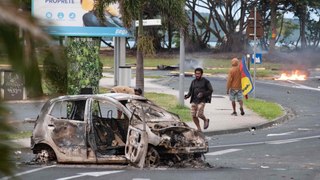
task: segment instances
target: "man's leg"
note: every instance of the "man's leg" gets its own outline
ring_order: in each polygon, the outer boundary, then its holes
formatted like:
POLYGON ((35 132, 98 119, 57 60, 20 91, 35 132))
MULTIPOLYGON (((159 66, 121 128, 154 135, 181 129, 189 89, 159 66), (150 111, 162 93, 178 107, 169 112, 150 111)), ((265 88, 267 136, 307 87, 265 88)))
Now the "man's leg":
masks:
POLYGON ((236 116, 237 115, 236 108, 236 103, 237 102, 233 101, 232 102, 233 113, 230 115, 235 115, 236 116))
POLYGON ((236 105, 235 101, 232 101, 232 104, 233 112, 236 112, 236 105))
POLYGON ((245 113, 243 109, 243 101, 241 100, 239 100, 240 109, 241 115, 244 115, 245 113))
POLYGON ((232 105, 233 111, 231 115, 235 115, 236 116, 237 115, 236 110, 235 94, 235 91, 231 89, 230 92, 230 100, 232 103, 232 105))
POLYGON ((198 131, 202 131, 201 130, 198 117, 194 116, 192 117, 195 124, 198 130, 198 131))
POLYGON ((198 117, 202 119, 204 122, 204 129, 207 129, 209 125, 209 119, 206 118, 204 114, 205 103, 200 103, 198 106, 198 117))
POLYGON ((237 96, 238 101, 239 103, 241 115, 244 115, 245 114, 243 108, 243 95, 242 91, 239 91, 238 95, 237 96))
POLYGON ((198 104, 192 103, 191 106, 191 113, 193 121, 195 124, 198 130, 198 131, 202 131, 201 130, 198 117, 197 118, 198 104))

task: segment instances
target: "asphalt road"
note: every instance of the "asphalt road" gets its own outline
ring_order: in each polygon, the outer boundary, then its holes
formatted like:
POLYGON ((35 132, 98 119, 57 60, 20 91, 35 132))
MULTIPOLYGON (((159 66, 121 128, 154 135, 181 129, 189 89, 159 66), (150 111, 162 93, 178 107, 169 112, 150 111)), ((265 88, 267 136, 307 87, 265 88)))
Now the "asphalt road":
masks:
MULTIPOLYGON (((29 165, 20 164, 16 175, 23 179, 100 179, 142 180, 173 179, 177 180, 194 179, 215 179, 232 180, 236 179, 243 180, 253 179, 266 180, 291 180, 300 179, 307 180, 320 179, 320 158, 319 154, 320 146, 320 113, 319 109, 320 103, 320 94, 318 81, 310 82, 303 82, 312 84, 314 89, 298 85, 291 82, 283 82, 267 81, 256 81, 256 98, 258 98, 279 103, 289 111, 292 118, 285 122, 266 129, 254 131, 208 137, 210 148, 210 152, 206 154, 206 161, 214 167, 201 169, 196 168, 178 169, 167 168, 147 169, 142 170, 126 166, 115 166, 75 165, 51 165, 47 166, 29 165)), ((225 94, 225 78, 209 78, 214 87, 214 94, 225 94)), ((158 82, 176 89, 178 78, 167 78, 158 82)), ((192 78, 186 78, 185 87, 187 89, 192 78)), ((26 157, 28 152, 22 152, 26 157)), ((19 157, 21 161, 23 155, 19 157)))

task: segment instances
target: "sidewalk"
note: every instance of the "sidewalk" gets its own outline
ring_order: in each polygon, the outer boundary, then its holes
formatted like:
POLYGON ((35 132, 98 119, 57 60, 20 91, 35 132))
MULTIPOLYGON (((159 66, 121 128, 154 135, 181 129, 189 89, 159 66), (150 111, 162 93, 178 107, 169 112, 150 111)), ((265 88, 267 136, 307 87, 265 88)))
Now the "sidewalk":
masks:
MULTIPOLYGON (((244 107, 245 112, 245 116, 241 116, 237 106, 238 116, 231 116, 232 110, 231 102, 229 101, 229 97, 225 95, 221 95, 213 94, 211 104, 206 104, 205 111, 205 116, 210 119, 209 125, 208 129, 202 131, 207 135, 212 135, 232 133, 247 131, 254 129, 259 129, 271 126, 277 122, 275 121, 281 120, 286 118, 286 115, 280 118, 273 121, 269 121, 261 117, 252 111, 244 107)), ((179 97, 179 93, 178 90, 175 90, 168 87, 153 83, 153 79, 145 79, 145 92, 155 92, 176 95, 174 96, 179 97)), ((104 74, 104 78, 100 79, 100 86, 109 88, 113 86, 113 79, 112 75, 104 74)), ((189 98, 183 102, 186 106, 190 107, 189 98)), ((196 128, 195 123, 191 122, 186 123, 191 127, 196 128)), ((131 86, 135 88, 135 79, 131 79, 131 86)), ((204 121, 200 120, 201 127, 203 127, 203 122, 204 121)))

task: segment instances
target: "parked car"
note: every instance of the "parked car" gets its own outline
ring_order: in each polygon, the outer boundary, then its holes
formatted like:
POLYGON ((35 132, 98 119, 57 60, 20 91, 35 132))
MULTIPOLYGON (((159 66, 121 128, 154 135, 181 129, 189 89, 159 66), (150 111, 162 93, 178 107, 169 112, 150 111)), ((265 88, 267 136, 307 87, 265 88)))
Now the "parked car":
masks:
POLYGON ((117 93, 110 93, 108 94, 84 95, 77 95, 61 96, 47 101, 42 108, 40 113, 37 118, 31 139, 31 147, 36 157, 37 161, 44 162, 55 160, 59 163, 130 163, 142 167, 147 167, 156 166, 160 163, 175 163, 186 159, 198 158, 208 151, 208 144, 203 134, 192 128, 180 120, 178 116, 163 109, 144 97, 133 95, 117 93))

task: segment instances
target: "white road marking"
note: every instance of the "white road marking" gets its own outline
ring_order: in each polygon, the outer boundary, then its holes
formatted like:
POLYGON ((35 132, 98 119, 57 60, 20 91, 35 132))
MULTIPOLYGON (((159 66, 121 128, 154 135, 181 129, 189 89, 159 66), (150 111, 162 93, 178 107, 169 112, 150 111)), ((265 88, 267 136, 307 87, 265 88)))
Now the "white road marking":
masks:
POLYGON ((295 132, 290 131, 292 132, 288 132, 276 134, 268 134, 267 137, 276 136, 282 136, 289 135, 295 132))
POLYGON ((234 152, 242 150, 243 149, 228 149, 224 150, 218 151, 207 153, 204 155, 209 155, 214 156, 221 155, 234 152))
MULTIPOLYGON (((243 143, 233 144, 220 145, 214 146, 209 146, 209 148, 219 148, 236 147, 244 146, 259 145, 266 144, 271 142, 275 142, 273 141, 260 141, 258 142, 243 143)), ((287 140, 292 140, 290 141, 297 140, 303 140, 316 139, 320 138, 320 135, 315 135, 317 136, 309 136, 297 138, 287 139, 285 139, 282 141, 287 140)))
POLYGON ((63 178, 55 179, 58 180, 64 180, 73 179, 85 176, 88 176, 97 177, 110 174, 122 172, 123 171, 103 171, 99 172, 92 172, 78 173, 78 175, 71 176, 63 178))
POLYGON ((282 168, 274 168, 274 170, 281 171, 286 171, 288 169, 282 168))
POLYGON ((297 142, 301 140, 294 139, 290 139, 288 140, 282 140, 270 141, 266 143, 269 144, 285 144, 295 142, 297 142))
POLYGON ((49 168, 57 166, 55 165, 51 165, 53 166, 48 166, 35 169, 34 169, 27 171, 15 174, 13 176, 9 176, 1 178, 1 180, 5 180, 15 177, 21 176, 27 174, 28 174, 39 171, 49 168))
MULTIPOLYGON (((284 87, 288 87, 300 89, 304 89, 311 90, 320 91, 319 87, 317 88, 315 88, 299 84, 295 83, 293 83, 295 85, 287 85, 271 82, 261 82, 260 80, 260 83, 275 85, 284 87)), ((286 82, 292 83, 292 81, 291 82, 289 81, 286 82)))
POLYGON ((143 178, 134 178, 131 180, 149 180, 151 179, 143 178))
POLYGON ((298 128, 299 131, 308 131, 312 129, 306 128, 298 128))

